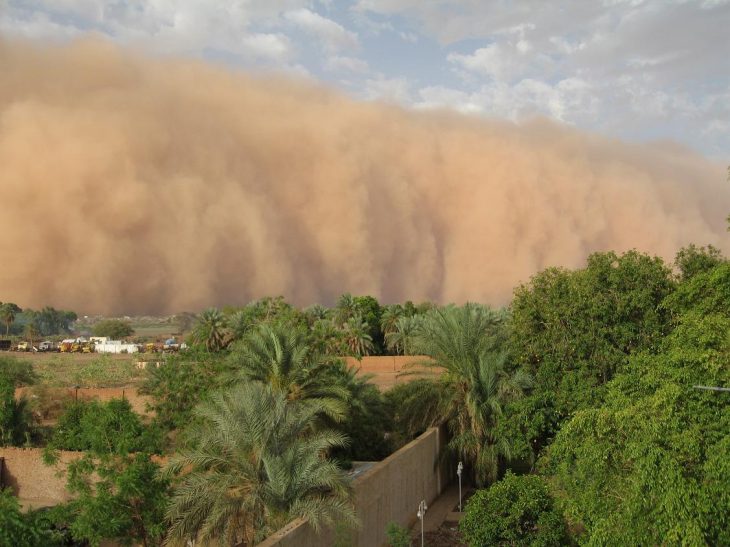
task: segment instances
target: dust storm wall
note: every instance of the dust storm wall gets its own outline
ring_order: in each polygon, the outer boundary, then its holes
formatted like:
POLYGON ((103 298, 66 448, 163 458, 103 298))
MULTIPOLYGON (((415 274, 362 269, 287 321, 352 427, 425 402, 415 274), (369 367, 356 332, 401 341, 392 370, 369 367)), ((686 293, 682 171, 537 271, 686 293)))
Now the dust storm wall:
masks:
POLYGON ((580 266, 591 251, 637 249, 670 258, 686 243, 713 244, 727 250, 724 218, 730 210, 730 193, 723 167, 673 144, 631 145, 538 120, 520 125, 470 118, 446 112, 416 112, 381 104, 357 102, 312 82, 236 72, 194 61, 145 58, 92 38, 56 49, 0 39, 0 254, 0 299, 34 307, 49 305, 91 313, 163 313, 245 302, 257 297, 282 294, 296 304, 330 303, 343 292, 375 295, 385 302, 430 299, 440 302, 478 300, 496 305, 508 303, 513 287, 549 265, 580 266))

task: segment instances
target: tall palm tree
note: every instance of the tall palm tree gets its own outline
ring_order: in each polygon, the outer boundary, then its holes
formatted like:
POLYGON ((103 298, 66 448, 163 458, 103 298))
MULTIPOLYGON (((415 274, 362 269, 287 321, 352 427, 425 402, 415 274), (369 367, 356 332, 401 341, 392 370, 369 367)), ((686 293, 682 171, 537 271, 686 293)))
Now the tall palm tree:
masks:
POLYGON ((330 418, 338 421, 344 418, 347 412, 348 391, 336 377, 331 358, 317 351, 310 344, 306 334, 301 328, 293 328, 278 324, 262 324, 242 340, 233 346, 229 359, 239 370, 239 379, 249 382, 258 382, 270 385, 276 391, 282 393, 289 400, 309 400, 316 399, 330 418))
POLYGON ((226 320, 224 315, 216 308, 210 308, 202 312, 198 318, 192 332, 192 338, 195 343, 203 344, 209 352, 214 352, 219 351, 225 347, 226 325, 226 320))
POLYGON ((361 318, 358 313, 348 319, 342 327, 344 342, 349 354, 359 359, 373 353, 375 348, 368 323, 361 318))
POLYGON ((5 324, 6 328, 6 337, 9 333, 9 329, 12 324, 15 320, 16 314, 22 311, 20 307, 13 303, 8 302, 0 304, 0 320, 5 324))
POLYGON ((358 310, 355 298, 349 293, 345 293, 339 297, 335 308, 333 311, 334 320, 337 326, 344 326, 347 322, 350 319, 356 315, 358 310))
POLYGON ((327 319, 329 314, 329 310, 321 304, 313 304, 303 310, 304 315, 309 326, 311 327, 318 321, 327 319))
POLYGON ((324 524, 336 522, 356 525, 348 480, 335 463, 322 456, 332 449, 347 445, 346 437, 329 429, 313 431, 313 425, 322 409, 315 404, 287 400, 285 394, 268 385, 256 383, 238 385, 230 391, 219 393, 195 410, 199 422, 188 432, 192 447, 172 457, 166 467, 166 474, 177 477, 177 484, 166 515, 170 523, 167 545, 181 545, 193 538, 202 545, 243 543, 251 546, 294 518, 306 518, 316 531, 324 524))
POLYGON ((244 310, 239 310, 229 315, 226 319, 226 337, 229 342, 234 342, 241 339, 250 331, 252 324, 249 314, 244 310))
POLYGON ((507 401, 520 396, 530 382, 529 376, 520 370, 511 375, 507 370, 507 356, 503 348, 505 337, 505 314, 474 304, 467 304, 462 307, 450 307, 430 312, 417 336, 416 348, 433 359, 426 365, 443 368, 443 372, 437 381, 438 389, 438 413, 431 417, 432 424, 447 423, 453 436, 448 446, 472 466, 477 483, 481 485, 494 481, 497 477, 500 460, 510 457, 510 446, 496 435, 496 427, 507 401))
POLYGON ((396 330, 396 323, 398 319, 404 316, 403 307, 399 304, 393 304, 382 307, 383 309, 380 320, 380 327, 386 339, 388 335, 396 330))
POLYGON ((423 325, 423 316, 418 315, 399 317, 395 323, 393 330, 385 335, 385 339, 387 347, 390 351, 404 355, 411 355, 419 332, 423 325))
POLYGON ((30 342, 30 348, 32 352, 34 346, 33 342, 34 338, 38 338, 41 333, 38 327, 33 320, 25 325, 24 331, 25 335, 29 338, 30 342))

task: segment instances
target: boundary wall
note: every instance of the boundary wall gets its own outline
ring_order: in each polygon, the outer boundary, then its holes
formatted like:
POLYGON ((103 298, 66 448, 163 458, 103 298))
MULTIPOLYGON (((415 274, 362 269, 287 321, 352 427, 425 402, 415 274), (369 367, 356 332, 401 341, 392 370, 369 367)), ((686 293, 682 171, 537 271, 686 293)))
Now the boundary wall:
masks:
POLYGON ((415 523, 419 502, 425 499, 428 506, 439 496, 451 480, 446 462, 440 458, 445 442, 445 429, 432 427, 416 439, 366 471, 352 482, 356 512, 361 522, 361 527, 353 532, 340 531, 329 528, 320 530, 319 534, 303 519, 294 520, 265 540, 257 547, 320 547, 342 543, 358 547, 373 547, 385 545, 387 541, 386 527, 392 521, 408 528, 415 523))
POLYGON ((106 402, 115 399, 120 399, 124 398, 128 400, 133 410, 139 414, 144 415, 149 413, 146 410, 146 404, 152 401, 151 397, 139 394, 137 388, 133 387, 107 388, 91 388, 81 387, 77 389, 72 387, 68 388, 58 387, 47 387, 40 385, 21 387, 15 389, 15 397, 16 399, 24 395, 31 398, 35 388, 43 389, 47 393, 52 394, 61 399, 72 400, 76 398, 83 401, 98 400, 102 402, 106 402))
POLYGON ((59 473, 59 469, 65 469, 69 462, 82 456, 82 452, 59 451, 59 463, 55 466, 46 466, 42 461, 43 448, 0 448, 0 455, 2 474, 0 478, 0 486, 11 489, 24 507, 31 507, 35 508, 52 506, 69 500, 70 496, 66 490, 66 475, 59 473))

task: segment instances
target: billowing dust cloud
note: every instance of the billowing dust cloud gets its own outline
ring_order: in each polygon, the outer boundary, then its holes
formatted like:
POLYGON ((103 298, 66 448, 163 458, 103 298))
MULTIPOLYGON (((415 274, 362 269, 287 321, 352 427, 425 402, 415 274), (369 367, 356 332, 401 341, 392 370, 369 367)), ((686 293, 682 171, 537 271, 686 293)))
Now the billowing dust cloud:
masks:
POLYGON ((671 259, 679 247, 691 242, 727 248, 724 220, 730 210, 730 193, 723 167, 674 145, 630 145, 540 121, 519 125, 472 119, 447 113, 413 112, 386 105, 358 102, 312 83, 238 73, 192 61, 144 59, 97 40, 87 40, 56 49, 0 41, 0 222, 1 238, 0 300, 35 307, 50 305, 86 313, 162 313, 241 303, 266 295, 283 295, 297 304, 331 303, 340 293, 373 294, 385 302, 430 299, 441 302, 476 300, 498 305, 509 301, 514 286, 547 266, 579 267, 591 251, 639 249, 671 259))

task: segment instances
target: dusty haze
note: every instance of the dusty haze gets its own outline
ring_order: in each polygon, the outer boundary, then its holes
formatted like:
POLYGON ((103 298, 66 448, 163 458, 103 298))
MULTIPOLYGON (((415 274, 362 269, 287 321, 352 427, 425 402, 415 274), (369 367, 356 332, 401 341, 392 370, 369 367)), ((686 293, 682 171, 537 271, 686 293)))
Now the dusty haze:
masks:
POLYGON ((591 251, 635 248, 671 259, 678 248, 692 241, 728 249, 724 218, 730 210, 730 190, 723 167, 674 145, 631 145, 539 121, 521 125, 475 120, 452 114, 413 112, 385 105, 357 102, 311 83, 230 72, 198 62, 144 59, 97 40, 85 40, 57 50, 0 40, 0 220, 1 238, 0 299, 32 307, 48 305, 90 313, 163 313, 245 302, 257 297, 282 294, 296 304, 331 303, 340 293, 373 294, 385 302, 430 299, 442 302, 476 300, 498 305, 509 301, 513 287, 549 265, 580 266, 591 251))

